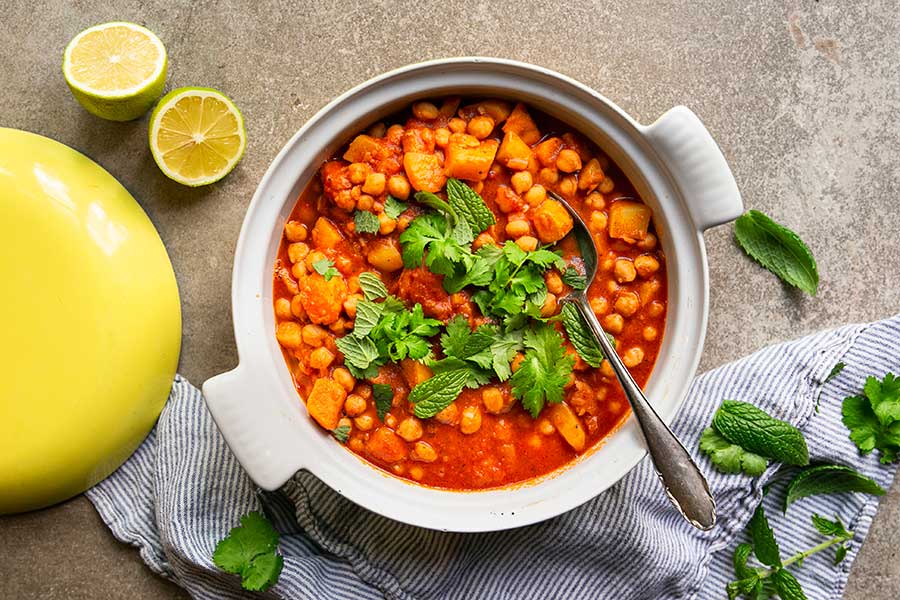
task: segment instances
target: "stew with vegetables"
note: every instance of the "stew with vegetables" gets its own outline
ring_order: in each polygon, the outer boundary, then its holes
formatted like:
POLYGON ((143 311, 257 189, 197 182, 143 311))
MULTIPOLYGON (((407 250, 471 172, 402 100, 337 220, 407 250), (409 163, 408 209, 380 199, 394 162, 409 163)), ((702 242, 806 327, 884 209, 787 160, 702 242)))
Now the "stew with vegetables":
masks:
POLYGON ((570 291, 585 288, 584 267, 571 232, 573 221, 563 205, 547 196, 549 189, 568 199, 587 223, 599 248, 599 273, 586 295, 635 380, 642 386, 650 375, 664 332, 667 295, 665 260, 654 233, 651 210, 605 154, 569 127, 519 102, 446 98, 434 103, 424 101, 354 137, 340 153, 327 161, 299 198, 286 224, 274 269, 275 334, 311 418, 363 459, 397 476, 435 487, 466 491, 502 486, 550 473, 589 450, 617 427, 628 414, 628 406, 611 370, 574 308, 559 301, 570 291))

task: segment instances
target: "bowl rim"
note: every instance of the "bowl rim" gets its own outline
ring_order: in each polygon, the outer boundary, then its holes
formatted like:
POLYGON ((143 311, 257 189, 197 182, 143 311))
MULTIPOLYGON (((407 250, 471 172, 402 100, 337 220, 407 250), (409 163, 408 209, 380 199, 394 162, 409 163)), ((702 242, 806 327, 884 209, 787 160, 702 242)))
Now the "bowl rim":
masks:
MULTIPOLYGON (((319 166, 318 153, 299 158, 313 133, 335 120, 345 122, 344 130, 356 127, 363 116, 360 106, 348 106, 380 92, 404 105, 419 97, 447 95, 421 83, 435 77, 472 81, 475 88, 497 85, 512 94, 520 92, 510 81, 531 82, 542 92, 544 103, 522 99, 555 116, 578 117, 572 106, 585 109, 590 119, 601 119, 609 131, 590 121, 594 134, 612 134, 606 146, 567 118, 562 120, 606 150, 632 181, 644 201, 653 198, 656 223, 667 258, 670 307, 661 351, 647 386, 648 394, 658 392, 665 402, 656 408, 665 421, 670 422, 683 402, 700 359, 707 321, 709 292, 706 253, 701 234, 667 166, 646 136, 647 129, 602 95, 575 80, 545 68, 504 59, 463 57, 422 62, 392 70, 351 88, 320 109, 288 141, 272 161, 255 192, 244 220, 236 248, 232 284, 232 308, 239 365, 223 383, 258 394, 258 399, 288 396, 297 410, 269 401, 255 422, 235 424, 236 415, 206 398, 217 423, 250 476, 265 489, 275 489, 303 468, 352 501, 391 519, 435 529, 458 531, 489 531, 521 526, 551 518, 594 498, 630 472, 647 453, 632 417, 589 452, 548 475, 511 486, 486 490, 458 491, 426 487, 390 475, 337 445, 305 415, 274 337, 274 319, 271 300, 272 264, 283 224, 302 189, 319 166), (693 351, 673 351, 672 327, 678 327, 693 351), (600 456, 613 452, 620 454, 593 471, 600 456), (408 510, 410 499, 429 503, 426 509, 408 510), (468 520, 463 523, 451 522, 448 517, 455 510, 468 520), (679 316, 672 309, 673 291, 678 289, 679 316), (405 92, 385 90, 403 83, 411 88, 405 92), (267 257, 254 269, 248 260, 260 256, 267 257), (304 168, 285 173, 292 163, 306 164, 304 168), (287 462, 276 467, 270 463, 283 459, 287 462), (318 429, 318 435, 308 435, 311 427, 318 429), (337 118, 343 111, 355 117, 337 118), (291 385, 286 395, 285 377, 291 385)), ((333 145, 343 144, 342 132, 329 134, 333 145)))

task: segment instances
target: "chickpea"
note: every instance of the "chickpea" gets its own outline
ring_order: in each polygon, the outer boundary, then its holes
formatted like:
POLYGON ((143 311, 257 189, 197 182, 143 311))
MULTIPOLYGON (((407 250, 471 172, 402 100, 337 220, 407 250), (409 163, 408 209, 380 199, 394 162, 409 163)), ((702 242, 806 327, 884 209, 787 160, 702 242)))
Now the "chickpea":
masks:
POLYGON ((488 413, 497 414, 501 412, 504 406, 504 399, 501 391, 495 387, 487 387, 482 390, 482 401, 488 413))
POLYGON ((537 249, 538 244, 538 240, 534 237, 529 235, 525 235, 516 239, 516 244, 523 250, 527 252, 533 251, 537 249))
POLYGON ((333 353, 327 348, 325 346, 318 348, 311 353, 309 359, 309 366, 315 369, 325 369, 329 367, 335 358, 335 354, 333 353))
POLYGON ((351 190, 343 190, 334 195, 334 204, 347 211, 351 211, 355 208, 356 198, 359 196, 354 196, 351 190))
POLYGON ((424 477, 424 469, 418 465, 414 465, 409 468, 409 474, 412 479, 419 481, 424 477))
POLYGON ((588 207, 597 210, 602 210, 606 207, 606 203, 604 198, 602 194, 597 192, 591 192, 586 198, 584 203, 588 207))
POLYGON ((556 430, 554 426, 549 420, 545 418, 540 418, 537 423, 537 428, 540 433, 544 435, 549 435, 553 434, 556 430))
POLYGON ((413 442, 421 439, 423 432, 423 428, 420 421, 414 417, 408 417, 401 422, 397 428, 396 433, 407 442, 413 442))
POLYGON ((573 197, 577 192, 577 182, 574 176, 566 175, 559 181, 558 188, 560 194, 566 197, 573 197))
POLYGON ((581 158, 578 153, 574 150, 566 148, 561 150, 557 156, 556 167, 561 171, 568 173, 572 173, 578 171, 582 168, 582 163, 581 158))
POLYGON ((410 454, 410 458, 414 461, 427 463, 431 463, 437 460, 437 452, 428 442, 418 441, 414 445, 410 454))
POLYGON ((387 128, 386 124, 383 122, 378 122, 373 125, 369 128, 367 133, 370 137, 377 138, 382 138, 386 134, 387 128))
POLYGON ((605 331, 613 335, 617 335, 622 332, 624 325, 624 319, 620 314, 612 313, 603 318, 602 324, 605 331))
POLYGON ((652 326, 646 326, 642 332, 642 336, 645 341, 652 341, 656 339, 658 335, 658 332, 656 328, 652 326))
POLYGON ((548 292, 540 311, 542 317, 549 317, 557 313, 558 306, 557 295, 548 292))
POLYGON ((455 425, 459 418, 459 410, 457 405, 454 401, 444 409, 437 413, 434 418, 440 423, 447 425, 455 425))
POLYGON ((348 441, 347 445, 353 452, 360 453, 364 448, 364 442, 362 438, 358 436, 354 436, 348 441))
MULTIPOLYGON (((352 392, 355 385, 355 379, 345 367, 337 367, 332 374, 332 378, 340 385, 345 388, 348 393, 352 392)), ((353 417, 357 415, 349 415, 353 417)))
POLYGON ((620 258, 615 261, 614 274, 616 280, 621 283, 634 281, 636 274, 636 270, 632 261, 626 258, 620 258))
POLYGON ((306 318, 306 313, 302 303, 302 299, 299 294, 292 297, 290 305, 291 312, 294 317, 302 320, 306 318))
POLYGON ((559 174, 556 168, 546 167, 540 170, 538 174, 539 181, 546 186, 549 185, 553 185, 557 183, 559 179, 559 174))
POLYGON ((634 265, 639 275, 644 278, 648 278, 658 270, 660 266, 659 262, 654 257, 646 255, 642 255, 634 259, 634 265))
POLYGON ((356 208, 360 210, 371 211, 374 205, 374 198, 367 194, 361 194, 357 202, 356 208))
POLYGON ((302 342, 301 331, 300 325, 292 321, 285 321, 278 324, 276 328, 276 337, 279 343, 286 348, 299 348, 302 342))
POLYGON ((463 409, 460 421, 460 431, 464 434, 472 434, 476 432, 480 429, 482 422, 482 415, 480 409, 476 406, 470 406, 463 409))
POLYGON ((607 284, 607 289, 609 293, 614 293, 618 291, 619 287, 619 285, 614 281, 608 281, 607 284))
POLYGON ((590 304, 592 309, 596 314, 601 315, 607 312, 609 308, 608 304, 608 300, 602 296, 598 296, 590 300, 590 304))
POLYGON ((529 222, 524 219, 516 219, 508 221, 505 230, 508 236, 515 239, 527 235, 531 234, 531 227, 529 222))
POLYGON ((309 272, 314 272, 314 263, 322 259, 326 258, 325 254, 318 250, 314 250, 309 253, 306 257, 305 261, 306 267, 309 272))
POLYGON ((360 396, 355 394, 349 394, 344 403, 344 413, 351 417, 357 417, 363 414, 367 407, 366 400, 360 396))
POLYGON ((634 347, 627 350, 622 356, 622 361, 626 367, 631 368, 635 367, 643 361, 644 357, 644 351, 639 347, 634 347))
POLYGON ((555 271, 548 271, 545 275, 545 280, 548 290, 550 293, 559 295, 563 290, 563 283, 560 275, 555 271))
POLYGON ((348 175, 351 182, 358 185, 363 183, 371 172, 371 168, 365 163, 351 163, 348 168, 348 175))
POLYGON ((307 239, 308 231, 306 225, 294 220, 290 220, 285 225, 284 232, 285 230, 285 237, 291 242, 300 242, 307 239))
POLYGON ((412 105, 412 113, 416 118, 425 121, 435 120, 439 115, 439 110, 435 105, 429 102, 424 101, 420 102, 417 102, 412 105))
POLYGON ((386 185, 386 176, 382 173, 373 172, 367 176, 362 187, 362 192, 363 192, 372 196, 379 196, 384 192, 386 185))
POLYGON ((648 232, 643 240, 638 241, 636 245, 641 249, 649 251, 655 249, 657 245, 657 237, 652 233, 648 232))
POLYGON ((462 119, 454 117, 448 123, 448 127, 451 132, 456 133, 464 133, 467 128, 467 123, 462 119))
POLYGON ((306 275, 307 271, 305 263, 301 261, 292 265, 291 270, 292 275, 298 280, 299 280, 306 275))
POLYGON ((398 174, 399 175, 394 175, 389 178, 387 184, 389 194, 399 200, 406 200, 409 196, 411 191, 409 181, 404 175, 398 174))
POLYGON ((609 378, 613 378, 616 376, 613 368, 608 360, 603 360, 600 367, 601 374, 605 377, 609 378))
POLYGON ((525 194, 524 198, 530 207, 537 207, 547 199, 547 195, 546 188, 539 184, 535 184, 525 194))
POLYGON ((588 227, 591 232, 595 234, 606 233, 607 229, 608 219, 607 214, 599 210, 591 211, 588 224, 588 227))
POLYGON ((641 305, 640 300, 635 292, 624 292, 619 295, 614 304, 615 310, 624 317, 629 317, 635 314, 639 309, 641 305))
POLYGON ((528 191, 533 186, 533 179, 531 173, 527 171, 521 171, 514 173, 511 177, 510 182, 515 192, 521 195, 528 191))
POLYGON ((325 340, 328 335, 327 331, 321 326, 313 324, 308 324, 302 327, 302 341, 306 344, 312 347, 319 347, 323 345, 325 340))
POLYGON ((664 305, 657 301, 653 301, 648 305, 647 312, 648 316, 652 317, 656 317, 662 314, 664 310, 664 305))
POLYGON ((359 294, 354 294, 349 297, 345 300, 343 304, 343 308, 349 318, 355 318, 357 305, 362 298, 359 294))
POLYGON ((398 476, 402 476, 405 472, 405 466, 402 464, 395 464, 391 466, 391 470, 394 474, 398 476))
POLYGON ((614 181, 610 177, 606 176, 603 180, 598 187, 598 191, 604 194, 608 194, 612 192, 614 188, 614 181))
POLYGON ((387 235, 391 233, 396 229, 397 225, 397 220, 390 218, 386 213, 382 212, 378 214, 379 224, 379 233, 383 235, 387 235))
POLYGON ((291 302, 286 298, 279 298, 275 301, 274 308, 276 317, 281 320, 289 320, 293 318, 293 315, 291 311, 291 302))
POLYGON ((394 415, 389 413, 385 416, 384 421, 385 425, 393 429, 397 427, 397 419, 394 415))
POLYGON ((490 116, 484 115, 474 117, 470 120, 467 126, 467 132, 474 137, 480 140, 487 138, 493 130, 495 125, 494 121, 490 116))
POLYGON ((476 250, 486 245, 495 245, 496 241, 491 235, 486 233, 482 233, 477 236, 472 245, 473 250, 476 250))
POLYGON ((600 268, 604 271, 612 272, 615 266, 615 258, 605 258, 601 263, 600 268))
POLYGON ((445 148, 449 143, 449 139, 450 133, 449 129, 441 127, 435 130, 435 144, 440 148, 445 148))
POLYGON ((354 419, 354 424, 356 428, 360 431, 365 432, 370 430, 374 427, 375 422, 372 416, 364 414, 359 416, 354 419))
POLYGON ((354 393, 358 395, 367 400, 372 398, 372 389, 369 385, 362 383, 358 383, 354 389, 354 393))
POLYGON ((308 254, 310 250, 308 245, 303 242, 297 242, 289 244, 288 248, 288 255, 291 263, 297 263, 303 260, 308 254))

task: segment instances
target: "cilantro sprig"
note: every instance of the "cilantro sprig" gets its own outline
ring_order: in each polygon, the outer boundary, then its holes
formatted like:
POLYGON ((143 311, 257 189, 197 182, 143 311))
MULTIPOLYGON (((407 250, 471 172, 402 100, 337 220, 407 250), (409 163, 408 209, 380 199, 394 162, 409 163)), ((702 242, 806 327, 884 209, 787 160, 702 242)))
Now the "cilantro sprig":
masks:
POLYGON ((565 352, 562 337, 551 325, 543 324, 526 330, 524 336, 524 344, 528 349, 520 366, 511 378, 513 395, 521 401, 524 408, 529 411, 534 418, 538 416, 546 403, 557 403, 562 401, 564 388, 572 371, 574 360, 565 352))
POLYGON ((229 573, 240 575, 243 588, 252 591, 264 591, 276 583, 283 567, 283 558, 277 551, 279 534, 265 517, 255 510, 241 517, 239 526, 232 529, 227 536, 218 543, 213 554, 213 561, 216 566, 229 573))
POLYGON ((887 373, 881 380, 872 376, 868 377, 864 385, 863 394, 846 398, 842 406, 842 421, 850 431, 850 438, 859 449, 861 454, 867 454, 877 449, 881 453, 880 461, 885 464, 896 461, 900 452, 900 378, 896 378, 892 373, 887 373))
POLYGON ((327 258, 322 258, 312 263, 313 268, 318 274, 322 275, 325 281, 329 281, 340 273, 338 271, 334 266, 334 262, 327 258))

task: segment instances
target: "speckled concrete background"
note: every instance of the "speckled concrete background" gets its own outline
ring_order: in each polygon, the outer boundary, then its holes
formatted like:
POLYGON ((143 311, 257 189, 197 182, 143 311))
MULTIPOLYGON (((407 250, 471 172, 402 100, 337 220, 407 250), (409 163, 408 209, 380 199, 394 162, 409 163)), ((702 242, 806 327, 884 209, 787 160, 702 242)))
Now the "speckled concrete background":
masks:
MULTIPOLYGON (((184 308, 184 344, 180 371, 197 384, 236 363, 229 308, 230 263, 243 215, 258 180, 283 143, 322 105, 348 88, 386 70, 423 59, 463 55, 497 56, 527 61, 571 75, 605 94, 642 122, 650 122, 673 105, 686 104, 701 117, 729 159, 748 207, 764 210, 802 235, 817 257, 823 282, 815 299, 788 289, 741 254, 727 225, 707 233, 713 299, 702 369, 712 368, 765 345, 827 327, 889 316, 900 310, 900 248, 897 241, 900 188, 900 14, 894 1, 734 0, 699 1, 617 0, 589 3, 510 2, 505 0, 329 1, 211 1, 205 0, 28 2, 13 0, 0 3, 0 125, 22 128, 53 137, 93 157, 135 194, 161 232, 176 267, 184 308), (159 173, 146 148, 146 118, 127 124, 106 123, 85 113, 69 95, 59 69, 63 47, 81 29, 111 19, 143 23, 160 35, 170 54, 169 86, 206 85, 224 89, 244 111, 250 142, 243 162, 224 182, 194 191, 170 182, 159 173)), ((136 551, 114 542, 87 501, 79 498, 46 511, 0 520, 0 587, 7 598, 184 598, 186 594, 143 568, 136 551)), ((851 576, 846 599, 900 599, 900 483, 886 497, 851 576)))

